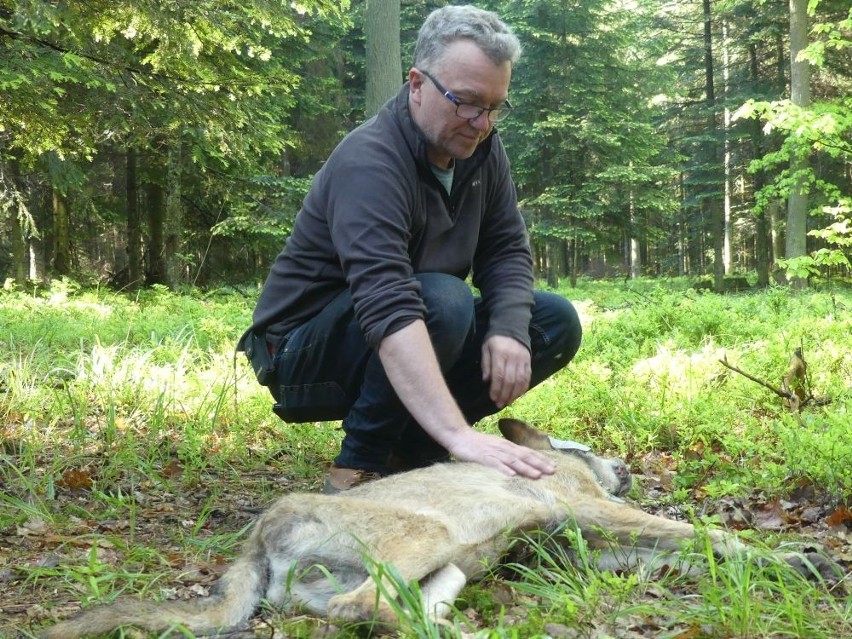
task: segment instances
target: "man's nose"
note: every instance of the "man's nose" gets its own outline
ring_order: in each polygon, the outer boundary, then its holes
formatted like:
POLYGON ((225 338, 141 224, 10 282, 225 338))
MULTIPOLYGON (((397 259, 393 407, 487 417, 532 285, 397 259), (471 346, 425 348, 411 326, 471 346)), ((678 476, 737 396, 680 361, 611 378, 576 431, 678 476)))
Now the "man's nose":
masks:
POLYGON ((473 127, 477 129, 482 131, 486 131, 490 129, 493 125, 489 118, 489 111, 484 111, 478 116, 470 120, 469 121, 473 127))

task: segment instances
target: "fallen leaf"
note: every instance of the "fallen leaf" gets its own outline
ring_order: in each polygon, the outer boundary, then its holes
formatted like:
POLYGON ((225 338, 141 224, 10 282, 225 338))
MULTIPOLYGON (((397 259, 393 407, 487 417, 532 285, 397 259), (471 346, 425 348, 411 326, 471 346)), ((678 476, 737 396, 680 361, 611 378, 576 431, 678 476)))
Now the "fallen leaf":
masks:
POLYGON ((174 459, 167 464, 163 467, 162 471, 162 475, 166 477, 173 478, 181 475, 183 470, 182 466, 178 460, 174 459))
POLYGON ((93 479, 88 471, 72 469, 65 471, 57 484, 71 490, 90 490, 93 483, 93 479))
POLYGON ((46 522, 40 518, 35 518, 26 521, 21 525, 16 527, 16 534, 21 537, 34 536, 40 536, 45 534, 48 529, 46 522))
POLYGON ((754 516, 754 521, 755 527, 766 530, 771 530, 780 531, 787 527, 788 523, 790 522, 790 518, 777 499, 765 505, 762 509, 758 509, 754 516))
POLYGON ((833 527, 843 525, 852 526, 852 511, 845 506, 840 506, 827 518, 826 522, 828 526, 833 527))

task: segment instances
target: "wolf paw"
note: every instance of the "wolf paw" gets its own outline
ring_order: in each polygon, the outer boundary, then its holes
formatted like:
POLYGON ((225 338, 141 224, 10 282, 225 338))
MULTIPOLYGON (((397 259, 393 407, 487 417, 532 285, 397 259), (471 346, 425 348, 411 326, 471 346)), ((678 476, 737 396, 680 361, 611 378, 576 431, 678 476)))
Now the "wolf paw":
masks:
POLYGON ((364 606, 355 598, 348 594, 333 596, 329 601, 327 609, 328 618, 348 622, 366 621, 372 619, 372 607, 368 608, 364 606))
POLYGON ((390 606, 384 601, 377 602, 374 595, 368 598, 347 593, 332 597, 329 601, 327 609, 327 615, 331 619, 347 622, 375 622, 382 625, 396 623, 398 619, 390 606))

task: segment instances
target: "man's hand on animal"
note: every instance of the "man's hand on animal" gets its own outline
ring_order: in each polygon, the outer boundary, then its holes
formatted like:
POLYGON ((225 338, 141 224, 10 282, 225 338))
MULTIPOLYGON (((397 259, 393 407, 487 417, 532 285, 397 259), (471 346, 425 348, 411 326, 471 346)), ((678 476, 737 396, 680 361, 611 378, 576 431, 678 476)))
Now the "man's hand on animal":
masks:
POLYGON ((482 344, 482 372, 484 381, 490 382, 489 396, 496 406, 501 409, 509 405, 521 396, 529 389, 531 377, 531 357, 528 349, 522 344, 513 338, 501 336, 492 336, 482 344))
POLYGON ((534 450, 516 444, 500 437, 476 431, 471 428, 459 433, 458 437, 451 444, 449 450, 457 460, 475 462, 494 468, 509 476, 519 475, 532 479, 538 479, 543 476, 553 474, 555 466, 552 460, 534 450))
MULTIPOLYGON (((553 472, 553 463, 541 454, 500 437, 479 432, 470 427, 443 382, 443 377, 437 362, 432 355, 426 327, 422 322, 416 322, 384 339, 380 351, 385 370, 402 400, 423 429, 457 460, 475 462, 497 469, 507 475, 520 475, 534 479, 553 472)), ((515 342, 509 338, 498 338, 496 343, 515 342)))

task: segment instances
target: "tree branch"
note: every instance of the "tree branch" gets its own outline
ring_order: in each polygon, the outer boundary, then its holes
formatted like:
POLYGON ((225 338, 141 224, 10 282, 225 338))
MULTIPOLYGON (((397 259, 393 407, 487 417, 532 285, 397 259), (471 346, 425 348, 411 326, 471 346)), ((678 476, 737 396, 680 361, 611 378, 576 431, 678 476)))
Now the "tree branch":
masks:
POLYGON ((794 394, 787 392, 764 381, 728 363, 726 357, 722 359, 718 360, 725 367, 761 385, 770 390, 780 397, 791 401, 794 397, 798 402, 798 398, 794 394))

